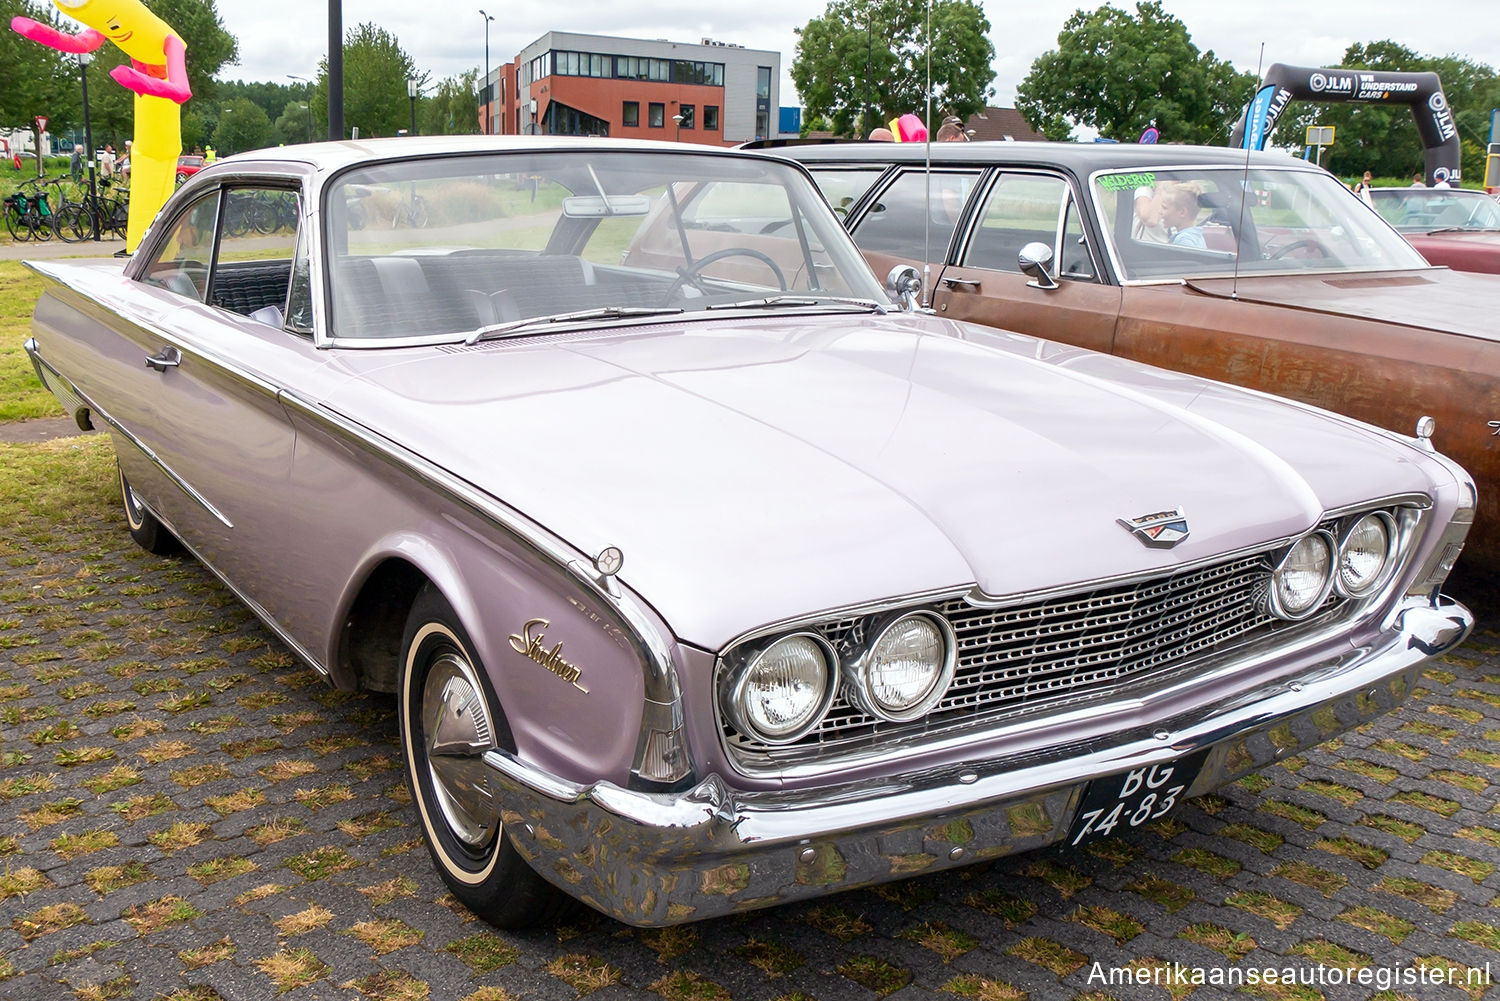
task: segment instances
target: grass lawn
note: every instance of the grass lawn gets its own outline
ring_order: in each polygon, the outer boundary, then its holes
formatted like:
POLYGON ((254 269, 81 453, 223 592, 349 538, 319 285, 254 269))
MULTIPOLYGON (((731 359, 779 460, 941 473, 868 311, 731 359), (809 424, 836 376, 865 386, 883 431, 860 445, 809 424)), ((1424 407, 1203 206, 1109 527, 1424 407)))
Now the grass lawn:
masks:
POLYGON ((23 343, 30 332, 32 311, 41 293, 42 281, 19 261, 0 261, 0 421, 62 416, 62 409, 53 396, 40 385, 32 365, 23 348, 23 343))
MULTIPOLYGON (((88 524, 111 524, 117 517, 117 495, 115 491, 114 451, 108 435, 95 434, 61 438, 38 443, 0 445, 0 524, 8 526, 29 525, 28 531, 48 532, 53 525, 88 524)), ((13 556, 13 547, 0 538, 0 555, 13 556)))

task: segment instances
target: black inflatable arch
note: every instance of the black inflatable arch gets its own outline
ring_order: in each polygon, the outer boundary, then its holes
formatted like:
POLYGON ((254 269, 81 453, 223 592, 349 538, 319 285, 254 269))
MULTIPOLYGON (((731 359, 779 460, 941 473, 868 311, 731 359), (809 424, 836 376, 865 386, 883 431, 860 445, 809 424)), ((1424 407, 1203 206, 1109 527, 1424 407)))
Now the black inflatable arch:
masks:
POLYGON ((1461 147, 1455 122, 1437 73, 1300 67, 1277 63, 1269 67, 1262 86, 1232 130, 1230 146, 1263 150, 1280 115, 1291 101, 1380 103, 1410 105, 1423 145, 1426 181, 1430 185, 1441 179, 1456 183, 1460 176, 1461 147))

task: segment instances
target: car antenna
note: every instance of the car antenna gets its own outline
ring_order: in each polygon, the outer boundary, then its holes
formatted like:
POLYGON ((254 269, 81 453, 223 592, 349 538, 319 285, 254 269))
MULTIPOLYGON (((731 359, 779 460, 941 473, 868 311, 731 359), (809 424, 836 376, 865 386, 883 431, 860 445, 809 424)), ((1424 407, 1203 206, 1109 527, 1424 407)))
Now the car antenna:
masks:
POLYGON ((1242 178, 1242 186, 1238 221, 1235 231, 1235 250, 1234 267, 1231 292, 1231 300, 1237 301, 1237 285, 1244 230, 1244 217, 1249 196, 1248 179, 1251 152, 1250 137, 1250 117, 1253 111, 1256 98, 1263 84, 1263 77, 1262 73, 1265 43, 1261 42, 1257 66, 1257 84, 1250 101, 1246 106, 1243 139, 1245 143, 1245 159, 1242 178))
POLYGON ((926 8, 925 38, 926 78, 924 116, 925 130, 925 167, 923 279, 922 283, 926 299, 924 306, 931 307, 933 298, 930 263, 931 256, 930 237, 932 218, 931 188, 932 184, 931 137, 932 106, 931 41, 931 18, 932 0, 928 0, 926 8))

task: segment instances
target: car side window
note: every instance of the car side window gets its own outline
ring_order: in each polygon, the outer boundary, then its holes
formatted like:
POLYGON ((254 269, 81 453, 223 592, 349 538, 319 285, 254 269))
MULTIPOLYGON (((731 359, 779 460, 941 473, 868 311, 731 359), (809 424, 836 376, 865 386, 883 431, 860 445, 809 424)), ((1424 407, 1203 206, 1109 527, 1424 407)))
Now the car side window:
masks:
POLYGON ((849 210, 884 172, 884 168, 854 169, 822 168, 810 168, 815 182, 824 196, 840 219, 846 222, 849 210))
POLYGON ((300 217, 299 193, 294 189, 270 187, 237 187, 226 190, 221 239, 209 293, 210 304, 280 328, 286 325, 300 217))
POLYGON ((199 302, 204 302, 213 255, 214 234, 219 198, 217 192, 203 196, 195 201, 174 220, 154 259, 139 273, 142 283, 156 286, 199 302))
POLYGON ((855 241, 861 251, 887 254, 912 260, 942 259, 969 195, 978 181, 979 171, 933 171, 930 184, 924 170, 909 170, 901 173, 882 191, 853 228, 855 241), (931 250, 930 258, 924 252, 924 237, 931 250))
POLYGON ((1060 177, 1040 174, 1006 173, 998 177, 988 193, 982 212, 965 248, 961 264, 966 267, 1020 273, 1018 257, 1023 246, 1038 241, 1057 253, 1061 234, 1062 253, 1055 266, 1061 275, 1093 277, 1086 243, 1079 243, 1084 234, 1075 209, 1065 214, 1065 209, 1072 206, 1066 182, 1060 177))
POLYGON ((1079 280, 1095 280, 1096 273, 1079 210, 1077 201, 1069 196, 1065 214, 1061 245, 1057 258, 1059 262, 1058 277, 1079 280))

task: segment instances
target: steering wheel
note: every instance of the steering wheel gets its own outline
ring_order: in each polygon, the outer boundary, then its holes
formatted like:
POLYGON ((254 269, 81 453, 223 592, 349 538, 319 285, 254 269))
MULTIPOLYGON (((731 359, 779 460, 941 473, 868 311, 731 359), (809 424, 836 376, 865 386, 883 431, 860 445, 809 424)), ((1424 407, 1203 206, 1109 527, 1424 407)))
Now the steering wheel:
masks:
POLYGON ((1309 248, 1316 249, 1321 257, 1328 258, 1332 256, 1321 242, 1315 238, 1301 238, 1276 248, 1267 255, 1267 259, 1275 260, 1283 257, 1295 250, 1309 248))
POLYGON ((774 275, 781 291, 787 291, 788 285, 783 272, 772 258, 761 252, 747 247, 729 247, 711 253, 678 269, 679 276, 668 290, 666 301, 671 302, 685 284, 691 283, 701 291, 707 292, 698 282, 703 268, 720 260, 737 256, 750 257, 766 265, 774 275))

